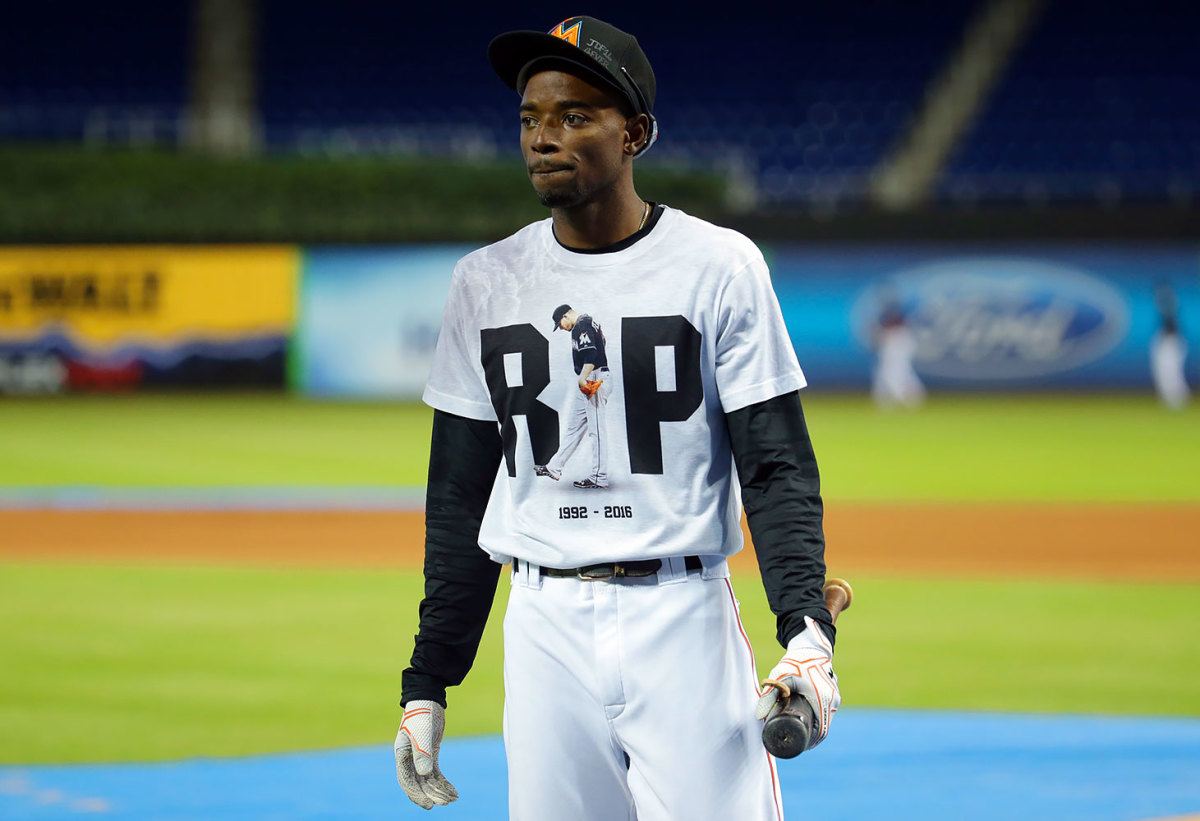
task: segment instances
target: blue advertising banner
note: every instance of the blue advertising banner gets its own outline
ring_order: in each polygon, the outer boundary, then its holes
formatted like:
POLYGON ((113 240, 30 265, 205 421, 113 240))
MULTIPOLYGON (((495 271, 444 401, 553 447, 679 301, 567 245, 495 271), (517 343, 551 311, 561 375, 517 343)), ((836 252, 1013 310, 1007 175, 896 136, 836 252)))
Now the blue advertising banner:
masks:
POLYGON ((418 246, 393 248, 355 249, 314 248, 306 250, 302 266, 299 326, 294 340, 293 385, 306 394, 325 396, 419 399, 427 380, 453 268, 459 258, 474 248, 470 246, 418 246))
MULTIPOLYGON (((1189 245, 1130 246, 1076 243, 1053 245, 766 246, 764 250, 793 344, 812 389, 868 389, 875 360, 874 342, 884 313, 902 314, 915 342, 914 369, 928 387, 960 390, 1097 389, 1151 389, 1150 346, 1160 327, 1160 307, 1166 293, 1192 354, 1187 361, 1187 379, 1194 386, 1200 383, 1200 247, 1189 245)), ((293 341, 292 384, 310 395, 418 399, 427 380, 453 266, 472 246, 419 246, 365 249, 317 248, 304 252, 298 327, 293 341)))
MULTIPOLYGON (((774 246, 765 249, 789 332, 812 388, 866 388, 875 356, 872 340, 887 307, 903 315, 916 341, 915 370, 928 385, 966 389, 1150 388, 1149 350, 1160 325, 1159 303, 1169 294, 1184 337, 1195 352, 1200 341, 1200 248, 1189 245, 1141 247, 1060 245, 976 247, 955 246, 819 247, 774 246)), ((1193 354, 1186 369, 1193 385, 1200 369, 1193 354)))

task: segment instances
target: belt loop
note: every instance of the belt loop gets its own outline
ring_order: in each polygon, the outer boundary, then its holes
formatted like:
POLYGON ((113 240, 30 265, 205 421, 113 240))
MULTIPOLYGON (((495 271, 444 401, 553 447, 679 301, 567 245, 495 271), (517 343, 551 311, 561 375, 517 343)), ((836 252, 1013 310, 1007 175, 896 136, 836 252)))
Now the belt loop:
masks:
POLYGON ((722 557, 717 563, 711 564, 705 562, 702 571, 702 580, 709 580, 729 578, 730 575, 727 560, 722 557))
POLYGON ((518 559, 517 562, 517 582, 522 587, 536 590, 540 590, 542 578, 540 571, 540 566, 518 559))
POLYGON ((661 567, 658 572, 658 585, 676 584, 687 581, 687 571, 685 558, 673 556, 664 559, 661 567))

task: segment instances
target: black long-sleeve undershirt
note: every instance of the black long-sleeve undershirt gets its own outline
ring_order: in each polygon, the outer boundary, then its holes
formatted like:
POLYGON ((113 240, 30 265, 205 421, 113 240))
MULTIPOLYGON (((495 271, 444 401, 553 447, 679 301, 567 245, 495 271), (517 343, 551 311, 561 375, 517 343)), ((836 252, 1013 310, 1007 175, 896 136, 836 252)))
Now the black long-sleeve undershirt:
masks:
POLYGON ((410 665, 402 674, 402 705, 414 700, 431 700, 446 706, 446 687, 459 685, 473 664, 494 597, 501 566, 478 546, 479 530, 502 455, 502 441, 496 423, 464 418, 435 410, 426 500, 425 595, 420 607, 420 624, 410 665))
POLYGON ((832 643, 836 633, 821 591, 825 576, 823 514, 819 473, 798 392, 790 393, 725 414, 742 492, 743 501, 769 606, 777 617, 777 639, 783 645, 805 628, 804 616, 812 616, 832 643))
MULTIPOLYGON (((501 567, 478 546, 479 530, 502 455, 502 441, 496 424, 435 411, 426 504, 425 597, 420 607, 420 625, 410 665, 402 674, 402 702, 428 699, 446 705, 446 687, 460 684, 472 665, 489 615, 501 567)), ((832 642, 836 635, 821 593, 825 570, 819 473, 798 394, 792 393, 725 414, 746 510, 768 602, 777 619, 777 637, 782 645, 805 628, 803 616, 812 616, 832 642)))

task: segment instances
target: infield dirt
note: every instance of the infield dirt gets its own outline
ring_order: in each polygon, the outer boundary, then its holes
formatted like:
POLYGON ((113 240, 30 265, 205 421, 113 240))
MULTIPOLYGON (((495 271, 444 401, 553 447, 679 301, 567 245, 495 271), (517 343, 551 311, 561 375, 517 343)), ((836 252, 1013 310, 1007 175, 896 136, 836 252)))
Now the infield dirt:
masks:
MULTIPOLYGON (((1200 579, 1200 505, 972 504, 861 504, 831 504, 826 512, 827 561, 831 575, 855 573, 1068 577, 1160 582, 1192 582, 1200 579)), ((420 567, 423 550, 423 517, 417 512, 156 512, 0 510, 0 557, 44 561, 100 561, 360 567, 420 567)), ((752 551, 745 550, 734 559, 735 569, 753 570, 752 551)))

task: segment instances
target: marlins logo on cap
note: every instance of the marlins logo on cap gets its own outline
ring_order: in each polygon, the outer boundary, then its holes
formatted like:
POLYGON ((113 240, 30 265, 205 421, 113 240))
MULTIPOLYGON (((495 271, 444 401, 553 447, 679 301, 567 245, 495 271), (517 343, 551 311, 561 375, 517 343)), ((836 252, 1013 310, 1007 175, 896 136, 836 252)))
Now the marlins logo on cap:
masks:
POLYGON ((563 23, 559 23, 556 27, 550 30, 550 34, 577 47, 579 46, 579 35, 582 24, 582 21, 578 21, 568 28, 564 28, 565 23, 569 21, 564 21, 563 23))

